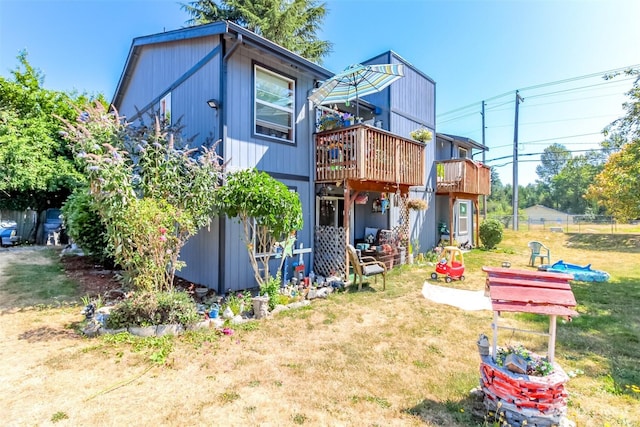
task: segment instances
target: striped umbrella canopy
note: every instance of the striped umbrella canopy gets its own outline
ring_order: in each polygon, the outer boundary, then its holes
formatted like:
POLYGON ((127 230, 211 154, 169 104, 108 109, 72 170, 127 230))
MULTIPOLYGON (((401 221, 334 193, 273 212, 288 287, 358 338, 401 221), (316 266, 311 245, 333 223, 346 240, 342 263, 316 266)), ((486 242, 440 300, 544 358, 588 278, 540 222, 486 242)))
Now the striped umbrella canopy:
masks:
POLYGON ((376 64, 368 65, 356 64, 348 67, 342 72, 325 81, 322 85, 311 94, 308 99, 312 101, 315 105, 323 105, 335 103, 345 103, 349 106, 349 101, 356 99, 356 116, 359 116, 359 111, 358 98, 364 96, 378 92, 385 88, 400 78, 404 76, 404 68, 402 64, 376 64))

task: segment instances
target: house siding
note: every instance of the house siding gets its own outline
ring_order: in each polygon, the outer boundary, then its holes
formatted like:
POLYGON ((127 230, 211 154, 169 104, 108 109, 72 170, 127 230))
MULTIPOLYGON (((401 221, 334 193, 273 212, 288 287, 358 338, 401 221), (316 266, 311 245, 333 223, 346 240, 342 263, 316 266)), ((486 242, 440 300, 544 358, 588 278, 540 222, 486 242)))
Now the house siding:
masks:
MULTIPOLYGON (((315 216, 315 196, 313 186, 312 143, 313 124, 307 119, 310 117, 307 97, 313 87, 315 79, 307 73, 299 71, 280 60, 261 55, 255 49, 241 48, 229 60, 228 69, 226 101, 227 115, 227 134, 225 142, 225 156, 230 171, 254 167, 269 174, 297 192, 302 205, 304 226, 297 234, 297 246, 301 243, 306 247, 311 247, 313 243, 312 233, 315 216), (253 109, 254 65, 258 65, 269 70, 295 80, 295 141, 291 143, 254 134, 253 109)), ((223 267, 225 271, 223 289, 228 290, 236 290, 255 285, 255 280, 250 265, 245 243, 241 238, 243 234, 242 227, 235 220, 226 220, 225 253, 230 255, 225 258, 223 267)), ((270 264, 270 272, 275 273, 279 260, 272 260, 270 264)), ((306 265, 312 265, 310 258, 307 254, 306 265)))

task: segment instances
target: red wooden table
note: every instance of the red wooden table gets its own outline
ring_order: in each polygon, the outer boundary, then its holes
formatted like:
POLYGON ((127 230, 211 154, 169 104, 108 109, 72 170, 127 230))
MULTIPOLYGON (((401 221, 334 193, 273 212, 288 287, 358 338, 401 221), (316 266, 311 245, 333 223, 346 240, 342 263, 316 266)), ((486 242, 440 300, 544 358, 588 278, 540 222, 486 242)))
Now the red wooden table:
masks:
POLYGON ((550 315, 549 333, 544 335, 549 335, 548 356, 549 361, 553 363, 555 348, 556 325, 557 315, 569 318, 578 314, 574 309, 577 304, 569 283, 574 277, 569 274, 491 267, 482 267, 487 274, 487 286, 492 303, 492 308, 494 312, 493 333, 493 358, 496 356, 498 328, 514 330, 514 328, 498 327, 498 320, 500 312, 518 312, 550 315))

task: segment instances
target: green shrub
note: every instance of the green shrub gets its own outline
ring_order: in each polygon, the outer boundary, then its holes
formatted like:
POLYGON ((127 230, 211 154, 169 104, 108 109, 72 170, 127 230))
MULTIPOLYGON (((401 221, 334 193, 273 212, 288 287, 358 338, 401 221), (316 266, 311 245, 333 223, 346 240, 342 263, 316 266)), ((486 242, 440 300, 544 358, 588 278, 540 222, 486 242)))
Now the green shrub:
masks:
POLYGON ((271 277, 265 282, 260 286, 260 294, 265 295, 269 297, 269 309, 273 310, 278 303, 279 305, 279 292, 281 281, 281 277, 279 271, 275 277, 271 277))
POLYGON ((479 236, 485 249, 492 249, 496 248, 497 244, 501 242, 503 238, 503 226, 501 222, 495 219, 487 219, 480 224, 479 231, 479 236))
POLYGON ((189 295, 184 292, 176 291, 166 292, 140 292, 121 302, 112 310, 106 322, 107 327, 113 329, 127 328, 133 326, 149 326, 167 324, 178 324, 187 325, 195 323, 200 317, 197 312, 195 304, 189 295))
POLYGON ((93 198, 89 193, 87 189, 83 188, 75 191, 71 194, 63 205, 62 210, 65 226, 67 233, 85 252, 103 265, 113 265, 113 259, 107 250, 108 244, 108 237, 106 233, 106 228, 100 217, 97 206, 93 198))

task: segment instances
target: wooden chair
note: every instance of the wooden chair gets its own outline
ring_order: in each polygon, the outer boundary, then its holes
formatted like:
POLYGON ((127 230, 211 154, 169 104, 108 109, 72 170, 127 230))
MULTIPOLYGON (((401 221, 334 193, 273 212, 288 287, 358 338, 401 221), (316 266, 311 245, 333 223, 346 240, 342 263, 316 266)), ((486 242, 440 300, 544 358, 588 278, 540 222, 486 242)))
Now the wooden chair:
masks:
POLYGON ((387 269, 385 264, 375 259, 374 257, 368 256, 359 257, 355 248, 351 244, 347 244, 347 250, 352 267, 353 265, 354 276, 359 276, 358 290, 361 290, 363 280, 363 276, 369 277, 370 276, 374 276, 377 284, 377 275, 382 273, 383 279, 383 290, 386 290, 386 275, 387 269))
POLYGON ((546 257, 547 263, 550 264, 550 249, 543 244, 539 242, 535 241, 528 242, 528 246, 531 252, 530 256, 530 260, 529 264, 534 267, 535 265, 536 258, 540 258, 540 263, 543 264, 546 257))

